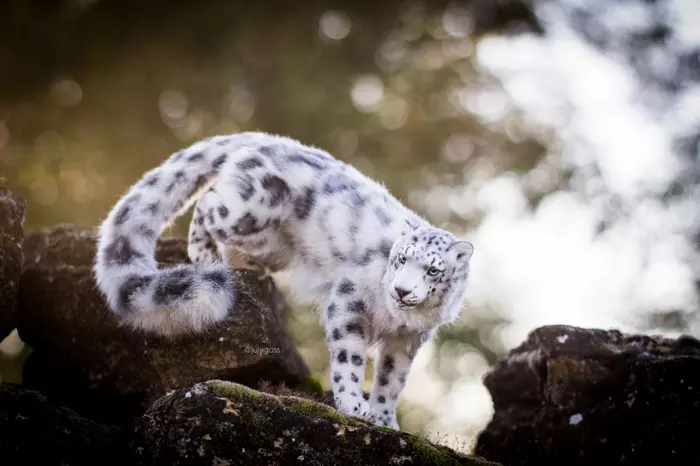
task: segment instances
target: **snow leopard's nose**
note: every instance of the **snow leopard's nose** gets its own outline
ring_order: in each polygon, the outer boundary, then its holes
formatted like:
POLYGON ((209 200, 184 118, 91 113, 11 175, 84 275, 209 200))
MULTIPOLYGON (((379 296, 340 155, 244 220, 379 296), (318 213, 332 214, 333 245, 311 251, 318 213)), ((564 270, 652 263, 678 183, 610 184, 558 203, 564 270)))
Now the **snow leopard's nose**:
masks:
POLYGON ((410 294, 410 290, 407 290, 403 288, 396 286, 395 289, 395 291, 399 298, 402 299, 409 294, 410 294))

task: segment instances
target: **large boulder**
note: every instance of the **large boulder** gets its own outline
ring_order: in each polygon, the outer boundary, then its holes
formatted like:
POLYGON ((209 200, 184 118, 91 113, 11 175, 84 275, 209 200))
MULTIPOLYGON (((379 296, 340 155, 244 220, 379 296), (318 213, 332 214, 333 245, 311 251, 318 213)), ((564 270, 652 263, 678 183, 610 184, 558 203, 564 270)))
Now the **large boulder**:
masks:
POLYGON ((52 404, 41 394, 7 384, 0 384, 0 464, 14 466, 38 464, 43 465, 82 466, 105 465, 103 466, 133 464, 134 456, 129 449, 128 439, 116 427, 103 425, 89 420, 68 409, 52 404))
POLYGON ((488 373, 484 380, 492 398, 495 412, 492 420, 478 438, 475 453, 506 465, 528 465, 655 464, 663 462, 675 464, 694 464, 697 460, 697 440, 700 429, 700 340, 685 335, 674 339, 557 325, 539 328, 488 373))
MULTIPOLYGON (((22 275, 19 293, 20 311, 18 329, 20 337, 33 348, 24 368, 23 385, 40 391, 59 403, 95 420, 122 424, 141 414, 156 399, 171 389, 190 386, 197 382, 214 378, 231 380, 253 387, 263 381, 295 387, 319 388, 311 379, 309 370, 294 346, 284 323, 285 302, 271 278, 263 279, 251 270, 236 270, 238 299, 227 320, 203 334, 168 339, 131 330, 107 309, 105 301, 96 288, 91 270, 95 249, 94 230, 72 226, 60 226, 28 236, 25 245, 25 269, 22 275)), ((187 261, 185 239, 165 238, 160 241, 156 256, 162 265, 187 261)))
POLYGON ((213 380, 197 384, 190 388, 176 390, 159 399, 137 423, 135 446, 140 458, 140 464, 151 466, 200 465, 285 465, 300 464, 312 466, 341 465, 455 465, 483 466, 495 464, 476 458, 463 455, 410 434, 386 428, 374 427, 359 419, 342 415, 328 406, 307 399, 291 396, 275 396, 248 389, 237 384, 213 380))
POLYGON ((23 230, 26 202, 23 198, 16 197, 6 188, 0 186, 0 342, 16 327, 17 319, 17 296, 23 260, 23 252, 22 248, 24 235, 23 230))

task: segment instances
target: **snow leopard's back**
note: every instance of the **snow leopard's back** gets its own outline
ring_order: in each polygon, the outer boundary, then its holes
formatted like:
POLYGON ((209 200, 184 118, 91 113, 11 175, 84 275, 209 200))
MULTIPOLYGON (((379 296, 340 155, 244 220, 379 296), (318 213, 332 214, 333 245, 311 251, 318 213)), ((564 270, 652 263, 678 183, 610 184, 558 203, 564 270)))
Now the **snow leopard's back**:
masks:
POLYGON ((406 226, 406 219, 417 225, 427 224, 424 220, 403 205, 382 185, 324 151, 284 138, 262 138, 240 150, 236 157, 237 162, 227 164, 214 188, 218 199, 202 210, 212 210, 214 223, 208 228, 223 231, 218 239, 249 254, 252 261, 276 271, 287 270, 294 273, 297 295, 313 298, 316 289, 325 294, 328 285, 341 273, 361 276, 369 283, 378 284, 385 269, 392 246, 406 226), (248 225, 255 223, 252 234, 237 226, 245 218, 248 225), (221 206, 225 206, 226 219, 217 215, 221 206))

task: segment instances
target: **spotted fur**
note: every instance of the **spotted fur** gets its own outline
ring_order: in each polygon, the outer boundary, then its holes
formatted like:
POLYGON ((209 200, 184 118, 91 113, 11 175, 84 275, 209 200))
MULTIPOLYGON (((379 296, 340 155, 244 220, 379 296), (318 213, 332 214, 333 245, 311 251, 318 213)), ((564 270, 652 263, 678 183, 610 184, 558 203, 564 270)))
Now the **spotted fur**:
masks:
POLYGON ((232 271, 223 259, 232 251, 247 262, 270 272, 289 272, 296 299, 318 303, 326 331, 331 360, 331 384, 339 411, 368 418, 377 424, 397 428, 396 407, 416 353, 442 323, 451 322, 458 316, 467 281, 473 245, 431 224, 400 203, 385 187, 324 151, 285 137, 259 133, 243 133, 206 139, 174 154, 159 167, 148 172, 120 199, 99 228, 99 242, 94 269, 97 284, 112 310, 132 327, 168 336, 189 332, 199 332, 225 318, 236 300, 232 271), (195 203, 189 234, 188 254, 192 263, 159 269, 155 259, 155 247, 160 231, 195 203), (368 349, 374 345, 378 352, 373 386, 368 401, 362 396, 368 349))

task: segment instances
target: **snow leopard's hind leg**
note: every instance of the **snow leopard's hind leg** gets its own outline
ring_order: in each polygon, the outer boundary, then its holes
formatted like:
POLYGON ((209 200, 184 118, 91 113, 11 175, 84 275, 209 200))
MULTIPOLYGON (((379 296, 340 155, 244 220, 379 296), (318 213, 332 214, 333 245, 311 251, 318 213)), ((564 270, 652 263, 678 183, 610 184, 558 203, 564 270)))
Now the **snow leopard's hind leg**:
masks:
POLYGON ((223 259, 216 241, 205 226, 206 212, 203 208, 206 203, 204 199, 214 193, 208 192, 195 204, 194 213, 189 228, 187 253, 191 262, 196 263, 204 262, 205 263, 212 263, 222 261, 223 259))
POLYGON ((292 198, 292 191, 284 179, 272 170, 268 170, 264 166, 255 171, 251 170, 226 174, 214 187, 199 200, 191 223, 190 244, 188 251, 191 260, 209 260, 214 257, 227 262, 234 268, 252 268, 267 274, 284 268, 294 253, 285 229, 285 219, 289 212, 287 204, 292 198), (211 238, 210 242, 206 244, 206 238, 211 238))
POLYGON ((207 225, 211 225, 216 228, 220 227, 214 216, 214 210, 210 207, 216 204, 218 197, 212 192, 208 192, 196 203, 193 216, 190 224, 188 238, 188 256, 191 262, 210 263, 224 261, 233 268, 243 268, 250 269, 260 272, 263 278, 267 276, 266 270, 263 266, 256 264, 254 260, 244 254, 238 249, 234 247, 228 247, 215 239, 212 233, 207 229, 207 225), (207 199, 210 195, 214 199, 207 199))

